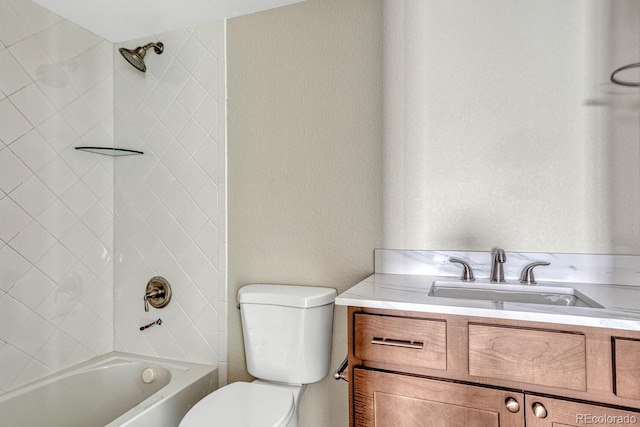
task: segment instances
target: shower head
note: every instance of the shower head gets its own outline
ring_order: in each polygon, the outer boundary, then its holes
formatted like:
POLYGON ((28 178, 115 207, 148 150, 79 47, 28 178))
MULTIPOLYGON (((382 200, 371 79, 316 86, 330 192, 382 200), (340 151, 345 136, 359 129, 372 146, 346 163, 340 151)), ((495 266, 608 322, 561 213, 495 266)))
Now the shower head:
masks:
POLYGON ((132 65, 137 69, 142 72, 146 72, 146 67, 144 59, 146 52, 149 48, 153 47, 156 54, 160 54, 164 51, 164 46, 162 42, 158 42, 156 43, 150 43, 144 46, 140 46, 132 50, 124 48, 119 48, 119 51, 124 58, 132 65))

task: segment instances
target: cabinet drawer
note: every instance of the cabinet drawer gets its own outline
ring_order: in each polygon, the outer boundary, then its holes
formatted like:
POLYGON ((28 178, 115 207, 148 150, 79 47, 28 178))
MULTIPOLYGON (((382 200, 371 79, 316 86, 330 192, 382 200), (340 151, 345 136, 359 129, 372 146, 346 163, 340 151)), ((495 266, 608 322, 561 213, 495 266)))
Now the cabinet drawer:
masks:
POLYGON ((622 397, 636 399, 640 399, 640 341, 636 340, 613 337, 614 392, 617 396, 622 397))
POLYGON ((436 320, 355 313, 355 353, 356 357, 364 360, 416 367, 446 370, 446 321, 436 320))
POLYGON ((469 339, 469 374, 475 376, 507 380, 583 391, 586 390, 586 348, 585 335, 578 333, 487 325, 470 323, 468 331, 469 339))

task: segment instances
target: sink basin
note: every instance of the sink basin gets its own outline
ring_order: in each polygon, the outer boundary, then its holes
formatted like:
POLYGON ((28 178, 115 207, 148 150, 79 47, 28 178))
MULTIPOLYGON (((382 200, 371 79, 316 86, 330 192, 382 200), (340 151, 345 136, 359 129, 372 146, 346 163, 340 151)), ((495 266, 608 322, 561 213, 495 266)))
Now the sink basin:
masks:
POLYGON ((450 298, 472 300, 485 300, 497 302, 501 302, 535 304, 599 308, 605 308, 572 287, 529 286, 505 284, 434 281, 428 296, 435 297, 450 298))

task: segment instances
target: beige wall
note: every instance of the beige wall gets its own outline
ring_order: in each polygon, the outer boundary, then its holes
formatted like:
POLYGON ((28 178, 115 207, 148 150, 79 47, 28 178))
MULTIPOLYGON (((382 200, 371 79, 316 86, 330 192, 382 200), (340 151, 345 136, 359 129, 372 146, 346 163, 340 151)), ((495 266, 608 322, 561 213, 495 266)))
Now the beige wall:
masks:
MULTIPOLYGON (((376 0, 310 0, 299 4, 227 21, 228 111, 228 282, 229 382, 249 379, 245 366, 239 313, 235 306, 235 295, 241 286, 254 282, 293 283, 333 287, 342 292, 373 271, 373 249, 382 244, 382 3, 376 0)), ((308 388, 302 403, 301 426, 348 426, 347 384, 329 378, 308 388)), ((336 307, 332 368, 336 368, 346 354, 346 310, 336 307)))
POLYGON ((384 159, 385 165, 384 248, 451 250, 488 250, 499 245, 507 251, 640 254, 640 174, 637 166, 640 162, 640 92, 609 83, 610 72, 637 57, 640 50, 640 2, 633 0, 602 1, 596 0, 480 0, 384 0, 384 159))

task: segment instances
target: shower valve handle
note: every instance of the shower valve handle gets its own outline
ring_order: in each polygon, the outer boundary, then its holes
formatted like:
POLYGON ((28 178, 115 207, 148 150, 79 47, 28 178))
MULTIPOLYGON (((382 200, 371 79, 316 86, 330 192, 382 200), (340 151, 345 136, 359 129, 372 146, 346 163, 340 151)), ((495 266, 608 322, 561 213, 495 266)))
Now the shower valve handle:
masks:
POLYGON ((161 298, 165 296, 165 292, 161 289, 159 288, 155 288, 150 292, 146 293, 144 297, 144 306, 145 312, 149 312, 149 300, 155 298, 161 298))
POLYGON ((156 276, 151 278, 147 284, 144 297, 144 306, 145 312, 149 312, 149 304, 155 308, 163 308, 170 302, 172 293, 170 284, 168 282, 164 277, 156 276))

